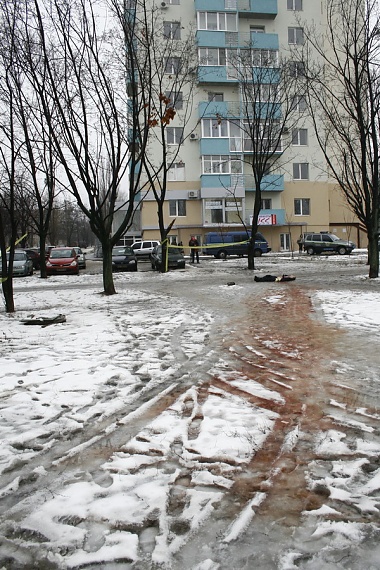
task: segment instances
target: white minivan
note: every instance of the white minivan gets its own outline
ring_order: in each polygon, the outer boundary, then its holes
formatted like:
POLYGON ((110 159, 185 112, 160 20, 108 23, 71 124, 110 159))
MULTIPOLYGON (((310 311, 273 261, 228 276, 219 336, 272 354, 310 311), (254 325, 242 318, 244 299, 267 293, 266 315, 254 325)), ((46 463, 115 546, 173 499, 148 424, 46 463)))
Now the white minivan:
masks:
POLYGON ((145 257, 149 258, 154 248, 160 244, 160 242, 156 240, 144 240, 139 242, 135 242, 132 246, 132 248, 137 256, 140 257, 145 257))

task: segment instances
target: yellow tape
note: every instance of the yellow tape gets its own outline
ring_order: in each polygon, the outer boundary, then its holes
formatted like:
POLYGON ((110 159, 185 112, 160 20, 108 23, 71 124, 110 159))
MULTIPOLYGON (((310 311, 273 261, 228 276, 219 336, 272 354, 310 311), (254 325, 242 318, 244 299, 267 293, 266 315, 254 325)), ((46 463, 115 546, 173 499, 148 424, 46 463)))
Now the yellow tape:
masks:
POLYGON ((223 247, 227 247, 245 244, 249 244, 249 240, 244 240, 246 241, 238 242, 230 242, 226 243, 222 242, 218 243, 214 243, 210 245, 190 246, 184 245, 178 246, 180 245, 174 245, 170 244, 167 246, 171 248, 188 249, 203 249, 223 247))
MULTIPOLYGON (((26 236, 27 238, 28 233, 25 233, 24 235, 17 240, 16 239, 15 245, 16 245, 22 241, 26 236)), ((8 251, 9 251, 10 247, 10 246, 5 250, 8 251)))

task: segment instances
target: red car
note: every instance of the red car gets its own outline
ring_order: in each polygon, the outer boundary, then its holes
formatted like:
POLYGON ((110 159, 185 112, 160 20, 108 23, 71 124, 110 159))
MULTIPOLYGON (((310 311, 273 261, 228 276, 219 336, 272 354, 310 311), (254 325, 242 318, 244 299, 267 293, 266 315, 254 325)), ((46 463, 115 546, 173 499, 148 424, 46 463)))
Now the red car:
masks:
POLYGON ((63 273, 79 275, 79 271, 78 256, 74 248, 60 247, 54 247, 50 252, 49 256, 46 262, 46 269, 47 275, 59 274, 63 273))

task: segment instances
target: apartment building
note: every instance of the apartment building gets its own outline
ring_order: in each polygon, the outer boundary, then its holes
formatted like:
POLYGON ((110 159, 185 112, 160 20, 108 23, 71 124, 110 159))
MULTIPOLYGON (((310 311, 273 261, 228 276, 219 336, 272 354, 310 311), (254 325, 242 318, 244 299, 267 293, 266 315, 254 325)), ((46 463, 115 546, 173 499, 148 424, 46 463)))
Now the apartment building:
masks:
MULTIPOLYGON (((194 40, 197 53, 196 89, 192 91, 192 115, 185 125, 181 123, 181 105, 187 96, 186 90, 177 97, 176 115, 166 130, 167 143, 177 149, 176 158, 169 171, 164 211, 166 226, 173 222, 169 236, 170 242, 187 244, 191 235, 196 235, 201 244, 207 232, 240 229, 251 224, 255 193, 255 186, 252 168, 248 159, 252 149, 243 132, 238 129, 236 109, 241 109, 242 93, 239 76, 231 62, 231 53, 244 48, 248 45, 253 46, 253 66, 275 68, 280 60, 291 57, 292 50, 303 43, 302 21, 314 22, 318 26, 324 26, 324 1, 304 0, 166 0, 153 3, 161 12, 164 31, 162 41, 166 42, 167 30, 174 30, 179 42, 186 30, 194 29, 194 40), (233 115, 234 121, 228 119, 233 115)), ((301 232, 328 230, 343 238, 351 239, 359 245, 367 245, 357 223, 339 191, 328 177, 325 163, 314 136, 311 122, 308 118, 305 100, 301 96, 297 102, 300 120, 284 131, 284 144, 272 168, 263 178, 259 223, 260 229, 273 251, 297 249, 296 241, 301 232)), ((145 239, 159 239, 156 201, 151 191, 146 194, 141 206, 141 236, 145 239)), ((154 153, 156 148, 152 145, 149 152, 154 153)))

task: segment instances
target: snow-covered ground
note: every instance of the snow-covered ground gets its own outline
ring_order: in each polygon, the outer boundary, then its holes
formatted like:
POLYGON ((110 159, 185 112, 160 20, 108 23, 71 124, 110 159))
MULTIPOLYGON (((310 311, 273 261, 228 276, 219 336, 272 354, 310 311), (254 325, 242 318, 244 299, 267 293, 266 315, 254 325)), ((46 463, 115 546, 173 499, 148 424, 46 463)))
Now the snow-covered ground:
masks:
MULTIPOLYGON (((309 352, 297 341, 287 344, 264 327, 266 310, 284 317, 291 302, 288 293, 300 284, 249 283, 239 260, 226 271, 227 263, 210 262, 163 276, 149 271, 114 276, 118 294, 109 298, 101 295, 101 275, 51 277, 46 283, 36 277, 15 281, 16 314, 1 313, 0 364, 0 499, 3 504, 0 531, 0 565, 5 569, 83 568, 122 569, 175 568, 183 570, 333 568, 380 568, 379 526, 380 484, 380 389, 374 392, 372 409, 355 399, 330 398, 321 426, 315 425, 312 437, 301 421, 288 429, 282 413, 289 404, 288 393, 296 394, 297 376, 309 352), (262 544, 251 543, 255 517, 261 513, 268 526, 265 509, 280 473, 279 460, 302 453, 306 445, 311 458, 305 470, 306 488, 322 499, 304 510, 270 555, 270 527, 262 544), (235 491, 246 477, 258 475, 256 463, 283 421, 283 439, 259 487, 245 495, 235 491), (263 328, 241 338, 239 325, 251 326, 245 307, 249 294, 257 306, 269 307, 260 314, 263 328), (67 322, 44 327, 24 325, 23 319, 64 314, 67 322), (265 363, 267 377, 263 382, 258 375, 265 363), (213 264, 213 275, 206 276, 207 264, 213 264)), ((334 289, 307 291, 315 310, 321 311, 328 326, 367 338, 376 353, 379 342, 380 291, 373 281, 370 290, 339 288, 334 280, 334 289)), ((336 356, 332 361, 337 387, 345 386, 348 393, 357 393, 358 383, 378 383, 376 362, 361 374, 358 368, 350 379, 350 363, 336 356)), ((280 274, 301 272, 301 264, 272 258, 260 271, 280 274)), ((363 269, 352 266, 352 279, 356 284, 365 279, 363 269)), ((343 262, 337 256, 330 264, 343 262)))

